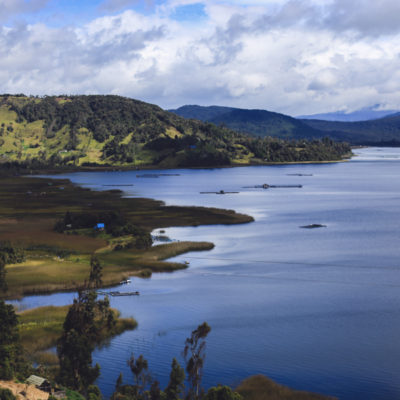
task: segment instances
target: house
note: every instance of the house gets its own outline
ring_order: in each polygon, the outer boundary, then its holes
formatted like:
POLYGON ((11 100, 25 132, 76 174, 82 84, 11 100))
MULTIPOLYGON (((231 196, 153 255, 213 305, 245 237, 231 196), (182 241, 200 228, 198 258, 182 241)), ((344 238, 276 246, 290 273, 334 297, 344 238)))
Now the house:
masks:
POLYGON ((97 223, 94 228, 96 230, 103 231, 105 228, 105 224, 103 223, 97 223))
POLYGON ((35 375, 31 375, 26 381, 27 384, 32 385, 41 390, 47 392, 51 393, 51 385, 49 381, 44 378, 35 375))

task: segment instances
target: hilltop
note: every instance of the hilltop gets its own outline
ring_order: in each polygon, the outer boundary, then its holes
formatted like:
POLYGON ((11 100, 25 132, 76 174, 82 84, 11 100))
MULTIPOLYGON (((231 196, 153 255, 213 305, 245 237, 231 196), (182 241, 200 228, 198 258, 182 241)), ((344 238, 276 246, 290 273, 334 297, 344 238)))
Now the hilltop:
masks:
POLYGON ((323 161, 340 159, 349 152, 349 146, 342 144, 337 144, 329 140, 308 142, 304 140, 298 143, 269 138, 262 139, 249 137, 227 128, 196 120, 188 120, 164 110, 157 106, 136 100, 113 95, 63 96, 28 97, 23 95, 1 95, 0 100, 0 161, 4 167, 17 165, 32 169, 51 167, 124 167, 128 168, 149 167, 167 168, 180 167, 198 167, 257 164, 273 162, 323 161))

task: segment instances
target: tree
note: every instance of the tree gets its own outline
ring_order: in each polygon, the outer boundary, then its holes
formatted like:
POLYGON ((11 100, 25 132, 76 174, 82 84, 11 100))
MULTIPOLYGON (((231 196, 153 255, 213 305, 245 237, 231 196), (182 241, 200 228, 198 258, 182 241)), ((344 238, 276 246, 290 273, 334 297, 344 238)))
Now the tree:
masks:
POLYGON ((98 331, 95 323, 96 301, 97 296, 95 292, 79 292, 78 299, 74 299, 73 305, 70 307, 63 325, 63 333, 58 342, 57 351, 59 357, 60 365, 59 379, 62 384, 77 390, 84 390, 96 380, 100 373, 100 368, 96 363, 96 367, 92 367, 92 358, 91 356, 98 331))
POLYGON ((100 390, 97 385, 90 385, 87 389, 87 400, 99 400, 102 398, 100 390))
POLYGON ((89 282, 89 286, 95 288, 99 288, 102 284, 102 267, 100 262, 98 258, 94 254, 91 256, 90 265, 91 269, 90 271, 89 282))
POLYGON ((158 381, 156 380, 154 380, 151 385, 149 393, 150 400, 161 400, 162 398, 161 390, 160 389, 160 385, 158 381))
POLYGON ((11 391, 12 390, 0 388, 0 400, 16 400, 16 398, 11 391))
POLYGON ((191 332, 191 337, 186 339, 185 346, 183 354, 186 362, 186 371, 188 375, 189 387, 186 399, 191 400, 196 400, 200 399, 202 394, 201 383, 202 376, 205 357, 205 350, 206 344, 205 339, 211 330, 210 326, 205 322, 197 327, 199 328, 191 332))
POLYGON ((117 379, 115 387, 115 391, 116 389, 117 393, 122 386, 123 384, 123 377, 122 373, 120 373, 117 379))
POLYGON ((20 248, 13 245, 9 242, 7 241, 3 241, 5 242, 0 242, 0 259, 5 263, 3 264, 8 264, 21 263, 25 261, 25 255, 24 250, 20 248))
POLYGON ((216 386, 218 387, 213 387, 209 389, 207 393, 203 398, 203 400, 241 400, 243 399, 241 395, 235 392, 233 392, 231 388, 227 386, 216 386))
POLYGON ((173 359, 171 367, 170 379, 168 385, 165 390, 166 398, 168 400, 178 400, 181 393, 183 393, 184 387, 185 373, 183 368, 179 364, 175 357, 173 359))
POLYGON ((7 291, 8 287, 6 281, 6 276, 5 263, 1 258, 0 261, 0 290, 5 291, 7 291))
POLYGON ((130 368, 133 375, 134 375, 135 385, 133 386, 136 396, 139 397, 142 395, 145 388, 150 381, 150 377, 148 373, 148 363, 141 354, 136 360, 133 353, 128 361, 128 365, 130 368))
POLYGON ((21 353, 21 348, 19 343, 18 322, 17 316, 12 305, 8 305, 2 300, 0 300, 0 319, 1 323, 0 336, 0 379, 9 380, 13 378, 17 370, 18 359, 21 353))

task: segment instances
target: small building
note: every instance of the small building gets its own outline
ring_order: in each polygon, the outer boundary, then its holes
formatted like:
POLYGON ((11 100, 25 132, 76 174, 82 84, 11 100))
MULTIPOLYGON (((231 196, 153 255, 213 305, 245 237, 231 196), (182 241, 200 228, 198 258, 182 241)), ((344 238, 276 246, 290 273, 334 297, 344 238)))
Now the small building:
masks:
POLYGON ((105 224, 103 223, 97 223, 94 228, 96 230, 103 231, 105 228, 105 224))
POLYGON ((51 391, 51 386, 50 382, 46 379, 35 375, 31 375, 26 381, 27 384, 32 385, 41 390, 50 393, 51 391))

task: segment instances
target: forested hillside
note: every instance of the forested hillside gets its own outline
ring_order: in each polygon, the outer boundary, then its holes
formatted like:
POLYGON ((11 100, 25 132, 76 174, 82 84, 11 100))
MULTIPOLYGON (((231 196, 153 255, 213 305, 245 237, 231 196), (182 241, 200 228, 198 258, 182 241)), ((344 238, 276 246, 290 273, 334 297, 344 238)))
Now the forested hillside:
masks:
POLYGON ((255 135, 261 137, 269 136, 284 139, 312 139, 325 137, 327 134, 307 125, 299 120, 283 114, 262 110, 255 110, 214 106, 205 107, 194 105, 187 105, 171 111, 183 117, 188 118, 198 119, 204 122, 210 122, 220 126, 225 126, 233 130, 243 133, 255 135))
POLYGON ((340 122, 317 120, 303 120, 303 122, 313 128, 324 132, 331 137, 337 138, 339 140, 348 141, 355 144, 374 145, 387 145, 400 146, 400 113, 396 113, 376 120, 353 122, 340 122))
POLYGON ((261 137, 270 136, 285 139, 315 139, 322 138, 327 136, 336 141, 343 141, 357 145, 400 145, 400 113, 395 113, 382 118, 372 120, 355 122, 345 122, 310 119, 297 119, 286 115, 263 110, 251 110, 235 108, 214 106, 207 107, 192 105, 187 105, 171 111, 186 118, 192 118, 210 122, 220 126, 225 126, 236 131, 261 137))
POLYGON ((270 138, 263 139, 246 136, 226 128, 195 120, 188 120, 166 111, 157 106, 118 96, 47 96, 42 98, 19 95, 1 95, 0 100, 0 162, 4 168, 18 164, 30 169, 54 167, 117 166, 131 168, 148 166, 164 168, 177 167, 214 166, 276 162, 337 160, 350 151, 348 145, 335 143, 330 140, 314 141, 286 141, 270 138))

